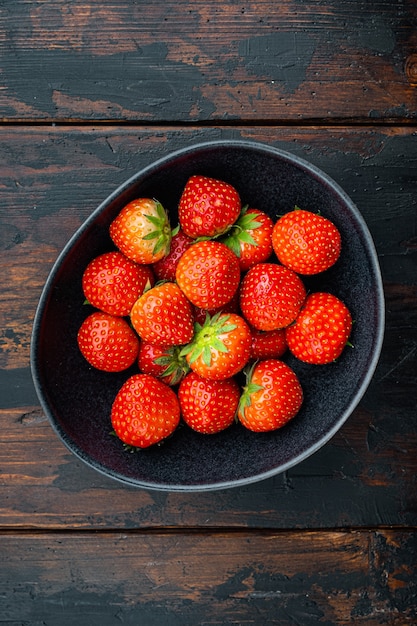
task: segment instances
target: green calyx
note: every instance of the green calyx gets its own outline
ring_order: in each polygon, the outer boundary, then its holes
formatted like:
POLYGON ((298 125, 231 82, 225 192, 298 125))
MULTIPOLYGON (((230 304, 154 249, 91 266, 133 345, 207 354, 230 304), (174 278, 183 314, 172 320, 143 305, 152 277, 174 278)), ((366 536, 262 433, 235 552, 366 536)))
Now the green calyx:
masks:
POLYGON ((155 200, 154 199, 156 215, 147 214, 143 216, 156 228, 143 237, 143 240, 147 241, 156 240, 152 253, 156 254, 163 250, 164 250, 168 253, 172 236, 172 232, 167 213, 162 205, 159 201, 155 200))
POLYGON ((200 357, 202 357, 202 361, 207 367, 211 367, 212 355, 213 351, 228 353, 228 349, 220 337, 232 331, 236 328, 236 324, 230 323, 230 315, 221 313, 217 313, 211 317, 208 313, 203 325, 195 323, 194 328, 195 332, 192 341, 181 349, 180 356, 188 356, 188 362, 190 365, 200 357))
POLYGON ((252 396, 255 392, 260 391, 264 389, 264 387, 252 382, 253 372, 257 363, 257 361, 244 369, 244 373, 246 378, 246 384, 243 389, 240 399, 238 409, 238 413, 244 414, 245 408, 250 406, 252 401, 252 396))
POLYGON ((173 346, 172 348, 166 348, 166 354, 153 360, 156 364, 164 367, 163 378, 170 378, 170 384, 174 386, 180 382, 185 375, 190 369, 185 357, 186 356, 181 355, 181 348, 177 346, 173 346))
POLYGON ((245 243, 256 246, 258 245, 250 233, 250 232, 261 226, 261 222, 256 219, 256 215, 247 213, 248 205, 245 205, 242 209, 239 217, 235 224, 230 229, 225 237, 220 241, 226 245, 239 257, 241 252, 241 244, 245 243))

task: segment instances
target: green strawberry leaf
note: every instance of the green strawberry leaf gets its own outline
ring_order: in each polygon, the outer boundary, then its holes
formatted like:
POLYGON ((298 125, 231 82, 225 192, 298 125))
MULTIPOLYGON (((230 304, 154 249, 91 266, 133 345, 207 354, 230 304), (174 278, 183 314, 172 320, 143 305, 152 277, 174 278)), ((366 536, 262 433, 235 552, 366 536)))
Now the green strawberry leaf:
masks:
POLYGON ((245 213, 240 217, 236 223, 236 226, 243 230, 254 230, 262 225, 260 221, 258 221, 253 213, 249 214, 245 213))
POLYGON ((249 232, 245 231, 241 231, 237 236, 240 242, 245 243, 247 243, 256 246, 258 245, 254 239, 250 234, 249 232))
POLYGON ((221 241, 226 245, 240 258, 241 252, 241 244, 244 243, 256 246, 258 245, 250 233, 252 231, 261 226, 262 226, 261 222, 256 219, 256 215, 247 213, 248 205, 245 205, 241 212, 240 216, 236 222, 231 228, 225 237, 221 241))
POLYGON ((172 237, 172 232, 167 213, 161 203, 155 200, 154 199, 155 205, 156 215, 146 214, 143 216, 156 228, 141 238, 145 241, 157 240, 153 249, 153 254, 156 254, 162 250, 168 251, 172 237))
POLYGON ((154 231, 152 231, 142 237, 143 240, 150 240, 158 238, 160 236, 160 232, 156 230, 154 231))
POLYGON ((247 381, 245 386, 242 392, 239 403, 238 411, 243 414, 245 408, 251 405, 252 399, 253 394, 264 389, 264 387, 252 382, 253 372, 257 363, 257 361, 243 370, 247 381))
POLYGON ((222 240, 222 243, 224 243, 239 259, 241 254, 241 249, 239 241, 237 236, 231 235, 226 238, 226 239, 222 240))
POLYGON ((207 346, 203 346, 202 351, 202 359, 205 365, 208 367, 211 365, 211 351, 209 347, 207 346))
POLYGON ((225 315, 220 312, 212 316, 206 313, 206 318, 203 325, 196 323, 194 324, 195 332, 192 341, 181 349, 180 356, 188 356, 190 365, 196 361, 200 356, 204 364, 208 367, 211 365, 213 352, 221 352, 225 353, 229 350, 219 336, 229 333, 235 329, 236 325, 229 322, 230 315, 225 315))

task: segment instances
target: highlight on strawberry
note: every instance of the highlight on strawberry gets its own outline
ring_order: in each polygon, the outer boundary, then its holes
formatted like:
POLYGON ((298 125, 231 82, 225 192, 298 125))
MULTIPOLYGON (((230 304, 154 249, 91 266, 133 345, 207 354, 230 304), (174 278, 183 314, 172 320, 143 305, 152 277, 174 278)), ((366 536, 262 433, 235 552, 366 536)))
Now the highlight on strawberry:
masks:
POLYGON ((236 222, 241 210, 241 201, 238 191, 229 183, 201 175, 194 175, 189 178, 185 186, 178 205, 178 214, 180 225, 183 231, 192 238, 207 237, 214 237, 224 233, 236 222))
POLYGON ((125 206, 111 224, 109 231, 112 240, 119 250, 129 258, 138 263, 147 264, 156 262, 169 253, 172 236, 172 232, 167 213, 161 203, 154 199, 142 198, 132 201, 125 206))
POLYGON ((338 362, 345 348, 349 346, 353 323, 351 312, 337 294, 327 293, 325 289, 312 291, 305 282, 308 276, 316 276, 314 285, 320 285, 320 276, 338 264, 343 244, 340 231, 318 208, 315 212, 296 207, 274 219, 262 209, 243 205, 238 191, 231 183, 196 174, 188 179, 178 201, 178 224, 171 224, 167 212, 156 198, 138 198, 128 203, 111 222, 108 233, 115 248, 92 259, 82 275, 82 289, 87 306, 86 315, 77 335, 78 345, 88 367, 104 372, 125 372, 125 381, 114 400, 108 424, 123 445, 131 450, 158 445, 174 434, 180 424, 202 435, 219 435, 226 429, 242 428, 259 433, 276 431, 296 417, 304 403, 302 380, 307 368, 325 367, 338 362))

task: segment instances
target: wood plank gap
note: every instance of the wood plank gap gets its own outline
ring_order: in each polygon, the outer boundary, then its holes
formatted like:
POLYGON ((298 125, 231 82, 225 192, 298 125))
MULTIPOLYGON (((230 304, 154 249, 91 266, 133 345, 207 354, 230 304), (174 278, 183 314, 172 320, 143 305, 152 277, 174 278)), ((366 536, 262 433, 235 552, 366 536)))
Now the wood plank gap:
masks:
POLYGON ((100 536, 113 535, 117 533, 132 536, 137 536, 196 535, 214 536, 219 535, 245 535, 270 537, 268 536, 287 535, 297 536, 309 533, 318 535, 360 533, 367 534, 381 532, 397 532, 413 534, 417 532, 417 526, 387 525, 376 526, 334 527, 325 528, 315 527, 306 529, 300 528, 271 528, 249 527, 188 527, 184 526, 178 527, 149 527, 127 528, 120 527, 92 528, 91 529, 70 527, 65 528, 51 527, 41 529, 33 527, 21 528, 0 528, 0 536, 22 536, 36 535, 40 536, 55 535, 69 536, 73 535, 86 536, 91 535, 100 536))
POLYGON ((289 119, 272 120, 258 119, 243 120, 235 119, 221 120, 217 119, 209 120, 177 120, 157 121, 142 120, 92 119, 65 118, 57 119, 41 119, 31 118, 14 120, 5 118, 0 121, 0 127, 27 127, 31 126, 50 127, 106 127, 110 126, 114 127, 149 128, 155 127, 160 128, 204 128, 208 127, 231 128, 245 128, 294 127, 307 128, 322 127, 326 128, 346 126, 361 127, 393 127, 404 128, 417 127, 417 120, 405 118, 331 118, 327 119, 305 118, 299 120, 289 119))

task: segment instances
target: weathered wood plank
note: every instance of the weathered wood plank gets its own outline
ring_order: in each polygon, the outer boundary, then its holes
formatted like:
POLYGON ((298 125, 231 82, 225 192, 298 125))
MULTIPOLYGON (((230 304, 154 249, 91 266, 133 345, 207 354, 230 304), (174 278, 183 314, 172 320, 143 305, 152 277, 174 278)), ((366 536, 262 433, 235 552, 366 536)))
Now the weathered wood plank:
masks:
POLYGON ((347 119, 415 119, 417 112, 416 81, 416 42, 417 6, 411 1, 398 3, 382 0, 376 3, 290 0, 278 3, 268 0, 240 3, 169 1, 142 3, 119 0, 97 4, 78 0, 33 3, 17 0, 2 7, 0 14, 0 69, 2 80, 0 95, 0 118, 12 120, 57 119, 170 121, 177 120, 252 120, 347 119))
POLYGON ((120 622, 126 624, 163 624, 189 626, 199 624, 268 624, 312 626, 318 624, 345 626, 352 624, 403 626, 414 623, 417 616, 416 590, 416 536, 413 532, 365 531, 361 532, 254 533, 176 534, 50 534, 46 535, 14 534, 0 536, 0 622, 11 624, 45 624, 105 626, 120 622))

